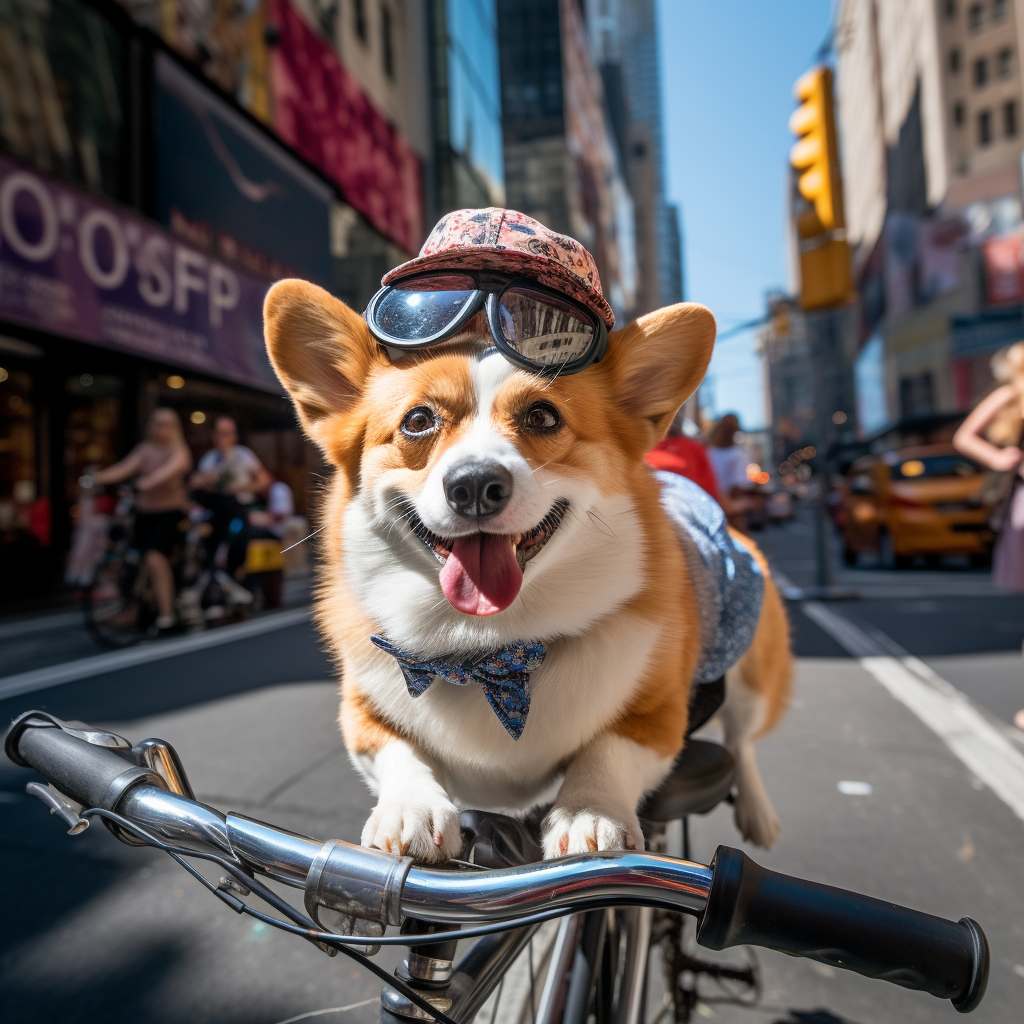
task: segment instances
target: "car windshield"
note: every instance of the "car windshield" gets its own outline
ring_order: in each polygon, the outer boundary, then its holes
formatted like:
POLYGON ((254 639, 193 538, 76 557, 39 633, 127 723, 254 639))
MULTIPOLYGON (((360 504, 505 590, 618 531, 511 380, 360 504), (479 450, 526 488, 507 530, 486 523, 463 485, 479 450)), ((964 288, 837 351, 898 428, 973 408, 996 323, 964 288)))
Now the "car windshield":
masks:
POLYGON ((901 480, 950 477, 966 477, 973 476, 981 472, 980 467, 969 458, 956 454, 906 458, 893 464, 892 469, 893 479, 901 480))

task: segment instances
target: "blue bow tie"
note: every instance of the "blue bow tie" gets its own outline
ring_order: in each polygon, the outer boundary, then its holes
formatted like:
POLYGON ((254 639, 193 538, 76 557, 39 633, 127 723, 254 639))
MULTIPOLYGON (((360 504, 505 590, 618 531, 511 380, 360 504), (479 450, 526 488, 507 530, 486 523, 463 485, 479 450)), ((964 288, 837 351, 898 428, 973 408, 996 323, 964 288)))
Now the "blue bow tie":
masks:
POLYGON ((517 740, 522 733, 530 705, 529 675, 545 660, 546 649, 540 641, 515 643, 467 658, 448 655, 421 661, 401 650, 380 635, 371 635, 371 642, 396 659, 402 671, 410 694, 418 698, 438 676, 455 685, 467 685, 474 682, 482 686, 487 700, 504 728, 517 740))

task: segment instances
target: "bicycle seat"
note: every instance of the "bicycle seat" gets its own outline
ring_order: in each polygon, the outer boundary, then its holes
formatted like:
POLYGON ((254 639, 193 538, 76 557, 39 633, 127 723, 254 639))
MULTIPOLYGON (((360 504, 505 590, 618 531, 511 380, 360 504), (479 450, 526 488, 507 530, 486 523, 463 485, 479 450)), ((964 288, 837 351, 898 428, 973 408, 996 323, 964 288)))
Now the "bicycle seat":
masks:
POLYGON ((707 813, 729 796, 735 776, 735 763, 730 753, 721 745, 710 741, 690 739, 676 760, 670 773, 658 789, 647 797, 639 811, 639 817, 651 822, 664 823, 682 818, 687 815, 707 813))

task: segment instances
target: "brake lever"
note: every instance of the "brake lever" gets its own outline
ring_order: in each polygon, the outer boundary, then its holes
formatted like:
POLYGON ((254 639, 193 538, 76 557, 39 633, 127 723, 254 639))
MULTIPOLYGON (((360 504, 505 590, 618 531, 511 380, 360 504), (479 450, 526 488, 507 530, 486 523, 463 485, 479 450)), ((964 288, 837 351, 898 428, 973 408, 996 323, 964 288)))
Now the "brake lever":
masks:
POLYGON ((50 786, 33 781, 26 784, 26 793, 36 797, 49 807, 51 814, 56 814, 69 826, 68 835, 79 835, 87 829, 90 823, 88 819, 82 818, 71 801, 57 790, 50 786))

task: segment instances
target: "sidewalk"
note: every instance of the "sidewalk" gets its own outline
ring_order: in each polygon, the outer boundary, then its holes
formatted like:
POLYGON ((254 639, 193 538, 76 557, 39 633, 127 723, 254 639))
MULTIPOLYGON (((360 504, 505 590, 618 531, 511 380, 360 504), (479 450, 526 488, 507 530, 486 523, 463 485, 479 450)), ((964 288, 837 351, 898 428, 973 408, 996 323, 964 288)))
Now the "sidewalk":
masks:
MULTIPOLYGON (((46 614, 0 621, 0 684, 8 677, 39 670, 98 655, 105 652, 85 627, 81 606, 46 614)), ((251 621, 257 621, 282 610, 307 607, 311 599, 311 576, 285 580, 282 608, 259 613, 251 621)), ((182 637, 158 641, 144 641, 131 650, 149 650, 162 644, 177 642, 182 637)), ((190 636, 207 636, 226 626, 190 636)))

